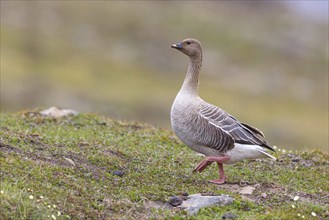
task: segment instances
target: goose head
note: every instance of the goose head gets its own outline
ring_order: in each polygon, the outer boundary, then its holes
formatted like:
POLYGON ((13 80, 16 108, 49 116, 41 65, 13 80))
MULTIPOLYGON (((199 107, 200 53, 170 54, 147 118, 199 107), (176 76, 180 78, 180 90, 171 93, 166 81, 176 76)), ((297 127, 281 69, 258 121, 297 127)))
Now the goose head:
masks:
POLYGON ((182 41, 177 44, 174 44, 170 47, 176 49, 180 51, 190 57, 196 57, 194 56, 201 57, 202 55, 202 49, 201 44, 198 40, 191 38, 190 38, 182 41))

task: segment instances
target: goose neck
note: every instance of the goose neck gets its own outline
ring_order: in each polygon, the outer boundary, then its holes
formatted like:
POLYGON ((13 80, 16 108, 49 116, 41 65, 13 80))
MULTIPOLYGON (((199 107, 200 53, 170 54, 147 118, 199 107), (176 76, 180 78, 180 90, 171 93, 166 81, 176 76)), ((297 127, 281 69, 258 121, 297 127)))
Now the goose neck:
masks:
POLYGON ((183 85, 181 89, 182 90, 186 91, 192 94, 198 95, 199 79, 199 73, 201 68, 202 62, 202 57, 200 56, 192 56, 194 57, 190 57, 189 64, 187 72, 183 85))

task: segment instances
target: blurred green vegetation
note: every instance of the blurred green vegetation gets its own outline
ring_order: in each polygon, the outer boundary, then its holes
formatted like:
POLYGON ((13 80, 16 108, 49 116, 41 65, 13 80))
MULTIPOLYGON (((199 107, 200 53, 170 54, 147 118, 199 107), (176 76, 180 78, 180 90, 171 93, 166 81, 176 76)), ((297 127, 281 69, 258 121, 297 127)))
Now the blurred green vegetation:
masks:
POLYGON ((225 109, 240 120, 260 128, 266 135, 271 144, 287 148, 315 148, 328 150, 328 23, 301 17, 295 14, 282 2, 167 2, 129 2, 85 1, 81 2, 67 1, 1 1, 1 111, 5 112, 38 107, 44 108, 52 106, 74 109, 85 112, 95 112, 117 118, 138 120, 166 128, 170 127, 169 113, 172 102, 184 78, 187 65, 187 57, 170 49, 170 45, 188 37, 198 38, 203 44, 204 52, 204 63, 201 77, 200 94, 204 99, 225 109))

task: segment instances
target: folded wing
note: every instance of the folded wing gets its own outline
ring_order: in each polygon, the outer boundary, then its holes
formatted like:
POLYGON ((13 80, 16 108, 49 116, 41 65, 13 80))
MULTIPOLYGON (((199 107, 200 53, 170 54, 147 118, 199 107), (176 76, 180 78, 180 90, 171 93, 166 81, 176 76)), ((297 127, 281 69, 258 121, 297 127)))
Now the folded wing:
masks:
MULTIPOLYGON (((224 135, 223 138, 226 139, 228 135, 234 140, 233 146, 227 147, 222 147, 224 153, 228 150, 233 148, 235 143, 250 145, 258 145, 269 149, 273 151, 275 150, 264 140, 264 136, 262 132, 256 128, 240 122, 232 116, 221 109, 213 105, 206 103, 204 103, 199 113, 200 117, 203 119, 203 123, 208 123, 208 127, 212 127, 214 129, 220 130, 219 135, 224 135)), ((216 138, 212 136, 215 134, 211 134, 212 138, 216 138)), ((221 145, 225 145, 223 142, 221 145)), ((222 143, 223 141, 218 140, 222 143)), ((216 137, 220 139, 220 137, 216 137)))

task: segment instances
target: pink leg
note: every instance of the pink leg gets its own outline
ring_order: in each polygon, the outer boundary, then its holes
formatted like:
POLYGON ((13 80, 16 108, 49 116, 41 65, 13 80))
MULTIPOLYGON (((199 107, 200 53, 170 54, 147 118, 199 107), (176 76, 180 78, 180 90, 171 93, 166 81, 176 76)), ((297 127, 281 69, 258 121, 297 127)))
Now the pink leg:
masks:
POLYGON ((213 162, 217 162, 219 168, 219 172, 220 178, 215 180, 210 180, 209 182, 216 184, 223 184, 225 181, 225 176, 224 172, 223 165, 222 163, 228 160, 231 157, 225 156, 221 157, 207 157, 202 160, 194 169, 193 172, 201 172, 213 162))
POLYGON ((226 179, 224 172, 223 165, 224 164, 216 162, 218 163, 219 171, 220 178, 215 180, 210 180, 209 182, 220 185, 221 184, 225 183, 225 179, 226 179))
POLYGON ((228 160, 229 158, 228 156, 224 156, 222 157, 207 157, 202 160, 194 169, 193 172, 201 172, 213 162, 222 163, 228 160))
POLYGON ((208 161, 206 157, 205 159, 204 159, 194 168, 193 172, 201 172, 212 163, 212 161, 208 161))

